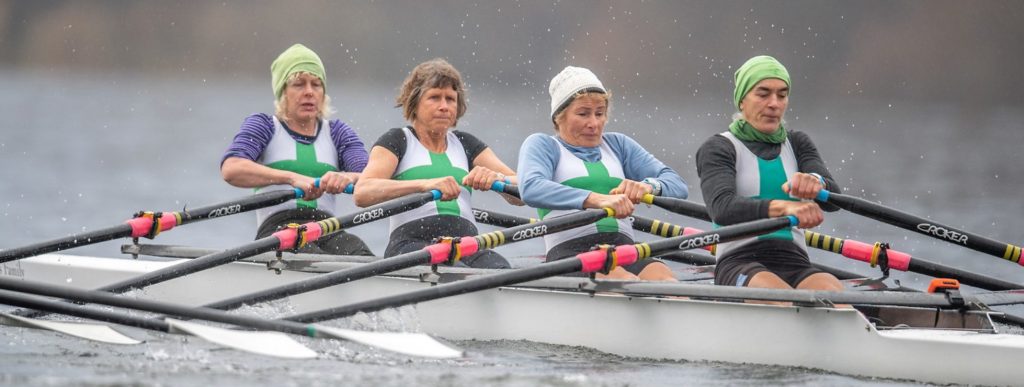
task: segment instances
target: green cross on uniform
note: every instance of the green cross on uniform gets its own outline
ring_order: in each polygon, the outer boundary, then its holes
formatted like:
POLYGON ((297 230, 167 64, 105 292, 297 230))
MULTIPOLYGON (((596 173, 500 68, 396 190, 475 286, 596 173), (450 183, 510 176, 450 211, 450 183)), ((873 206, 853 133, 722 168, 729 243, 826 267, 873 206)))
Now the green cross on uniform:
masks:
MULTIPOLYGON (((268 164, 267 166, 276 169, 294 172, 306 176, 314 178, 320 177, 330 171, 338 171, 337 167, 317 161, 316 152, 315 148, 313 144, 303 144, 296 141, 296 160, 282 160, 268 164)), ((299 199, 296 202, 298 208, 306 208, 313 209, 317 208, 317 202, 299 199)))
MULTIPOLYGON (((605 166, 601 161, 591 162, 580 160, 583 162, 587 172, 587 176, 576 177, 562 182, 561 184, 568 186, 602 194, 607 194, 613 189, 620 185, 623 179, 611 176, 605 166)), ((613 218, 603 218, 596 223, 598 232, 618 232, 618 227, 617 220, 613 218)), ((538 212, 542 220, 552 210, 546 209, 539 209, 538 212)))
MULTIPOLYGON (((445 153, 436 153, 428 151, 431 161, 431 165, 424 165, 410 168, 395 176, 395 179, 400 180, 430 179, 448 176, 454 177, 456 181, 461 184, 462 180, 468 173, 468 171, 454 166, 445 153)), ((460 216, 460 211, 457 200, 445 201, 435 200, 438 214, 445 215, 460 216)), ((465 187, 471 191, 471 188, 465 187)))

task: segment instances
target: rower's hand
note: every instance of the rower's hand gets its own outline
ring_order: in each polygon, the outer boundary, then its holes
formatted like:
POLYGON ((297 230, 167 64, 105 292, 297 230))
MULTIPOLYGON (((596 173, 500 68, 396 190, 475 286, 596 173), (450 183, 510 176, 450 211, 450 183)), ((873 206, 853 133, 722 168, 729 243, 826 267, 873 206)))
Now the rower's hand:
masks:
POLYGON ((477 165, 462 180, 462 185, 477 190, 489 190, 495 181, 505 181, 506 176, 483 166, 477 165))
POLYGON ((424 192, 436 189, 442 193, 441 201, 447 201, 455 199, 461 194, 462 188, 454 178, 450 176, 446 176, 438 178, 430 179, 425 179, 423 189, 424 192))
POLYGON ((798 172, 793 174, 787 182, 782 185, 782 190, 793 197, 801 199, 815 199, 820 190, 824 189, 820 179, 816 176, 805 173, 798 172))
POLYGON ((610 195, 621 194, 626 196, 633 204, 640 203, 645 194, 649 194, 653 192, 653 187, 646 183, 625 179, 624 178, 620 184, 609 192, 610 195))
POLYGON ((611 208, 615 213, 615 218, 625 218, 631 215, 635 209, 634 204, 626 195, 620 194, 613 194, 605 195, 591 192, 584 202, 584 208, 611 208))
POLYGON ((324 193, 324 189, 316 187, 314 178, 298 174, 294 174, 291 179, 290 185, 295 188, 301 189, 305 194, 302 199, 305 200, 316 200, 324 193))
POLYGON ((335 172, 331 171, 324 174, 320 179, 320 187, 325 193, 334 194, 338 194, 343 193, 346 187, 350 184, 354 184, 358 178, 358 174, 347 172, 335 172))
POLYGON ((773 217, 787 216, 790 215, 796 216, 799 222, 798 227, 806 229, 815 227, 821 224, 824 220, 824 216, 823 212, 816 202, 809 201, 771 200, 769 207, 769 215, 773 217))

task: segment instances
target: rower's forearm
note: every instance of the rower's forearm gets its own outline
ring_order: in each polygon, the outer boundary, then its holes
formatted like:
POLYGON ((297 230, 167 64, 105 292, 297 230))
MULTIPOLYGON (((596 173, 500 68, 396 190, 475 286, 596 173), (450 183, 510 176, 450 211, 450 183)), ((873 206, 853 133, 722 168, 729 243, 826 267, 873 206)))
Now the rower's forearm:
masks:
POLYGON ((396 180, 376 178, 368 178, 364 177, 358 181, 353 198, 355 205, 361 207, 365 207, 377 204, 392 199, 408 195, 414 193, 422 192, 426 190, 423 180, 396 180))
POLYGON ((248 160, 238 159, 228 159, 222 167, 222 177, 228 183, 234 186, 244 188, 255 188, 278 184, 284 184, 291 185, 296 173, 272 168, 248 160))

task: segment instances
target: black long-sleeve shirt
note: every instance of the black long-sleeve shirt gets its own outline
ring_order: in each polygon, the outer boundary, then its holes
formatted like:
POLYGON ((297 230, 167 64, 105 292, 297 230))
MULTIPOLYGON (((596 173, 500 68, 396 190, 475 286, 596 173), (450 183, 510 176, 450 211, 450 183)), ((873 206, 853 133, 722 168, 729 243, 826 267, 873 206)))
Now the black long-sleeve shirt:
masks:
MULTIPOLYGON (((762 200, 736 195, 736 151, 731 141, 720 134, 716 134, 707 140, 698 150, 696 160, 701 189, 711 217, 716 224, 727 225, 767 218, 770 200, 762 200)), ((817 173, 825 179, 825 189, 840 194, 840 190, 808 135, 799 131, 789 131, 788 136, 796 158, 798 171, 805 173, 817 173)), ((779 156, 783 145, 740 140, 751 152, 763 159, 770 160, 779 156)), ((830 204, 820 204, 824 211, 833 212, 840 208, 830 204)))

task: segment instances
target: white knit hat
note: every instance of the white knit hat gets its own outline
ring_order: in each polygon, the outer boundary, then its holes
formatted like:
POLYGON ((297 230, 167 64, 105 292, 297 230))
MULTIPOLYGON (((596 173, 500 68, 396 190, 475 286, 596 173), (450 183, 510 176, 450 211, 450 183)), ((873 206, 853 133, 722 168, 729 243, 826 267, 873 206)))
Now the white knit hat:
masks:
POLYGON ((588 69, 580 67, 568 66, 551 80, 549 87, 549 91, 551 98, 551 116, 553 120, 555 115, 569 104, 576 93, 586 90, 607 93, 603 85, 593 72, 588 69))

